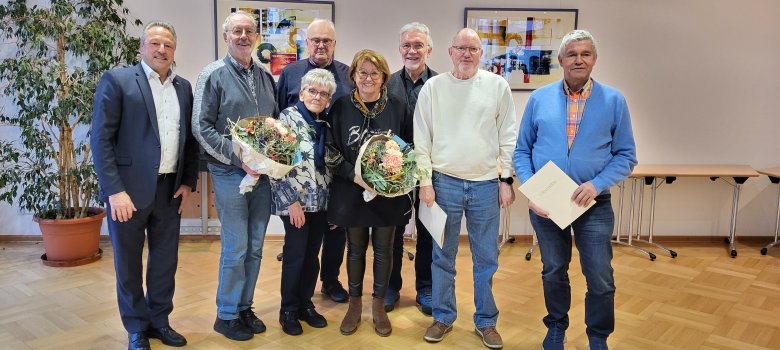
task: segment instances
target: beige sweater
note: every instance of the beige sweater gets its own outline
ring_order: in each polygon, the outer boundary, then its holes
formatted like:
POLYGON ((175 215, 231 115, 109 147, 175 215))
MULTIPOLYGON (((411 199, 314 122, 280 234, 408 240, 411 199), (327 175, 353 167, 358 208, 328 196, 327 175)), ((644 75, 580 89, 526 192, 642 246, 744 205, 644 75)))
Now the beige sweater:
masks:
POLYGON ((479 181, 511 176, 512 166, 512 156, 516 141, 515 110, 510 87, 502 77, 480 69, 475 76, 467 80, 459 80, 449 72, 430 78, 423 87, 419 95, 414 116, 414 142, 418 167, 428 171, 428 176, 420 179, 420 186, 431 185, 430 175, 432 170, 465 180, 479 181))

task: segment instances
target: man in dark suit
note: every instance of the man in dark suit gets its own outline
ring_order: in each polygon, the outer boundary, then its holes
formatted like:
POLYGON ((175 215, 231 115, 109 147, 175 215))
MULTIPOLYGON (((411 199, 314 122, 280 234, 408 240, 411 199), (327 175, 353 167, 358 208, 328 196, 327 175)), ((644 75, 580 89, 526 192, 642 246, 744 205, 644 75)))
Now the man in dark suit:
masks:
MULTIPOLYGON (((390 76, 388 84, 388 90, 390 94, 395 94, 404 98, 411 113, 413 114, 417 101, 418 94, 427 80, 438 74, 427 66, 426 61, 432 51, 433 45, 429 29, 425 24, 414 22, 403 26, 400 31, 399 50, 404 67, 390 76)), ((420 220, 416 218, 415 222, 417 235, 416 248, 415 273, 416 301, 421 311, 426 315, 430 316, 432 311, 431 302, 431 291, 432 237, 420 220)), ((385 311, 392 311, 399 299, 402 285, 401 269, 403 257, 403 242, 405 226, 399 226, 396 230, 393 252, 393 265, 385 301, 385 311)), ((415 209, 419 210, 419 198, 415 197, 415 209)))
POLYGON ((181 213, 187 198, 197 182, 197 144, 192 135, 189 120, 192 108, 192 91, 189 81, 175 75, 171 70, 176 46, 176 35, 173 26, 165 22, 153 21, 146 26, 141 37, 140 51, 142 62, 136 66, 110 70, 103 75, 95 92, 92 128, 90 139, 94 163, 100 186, 100 196, 110 214, 108 225, 113 250, 117 284, 117 296, 121 318, 129 339, 128 349, 150 349, 148 338, 158 338, 166 345, 185 346, 186 339, 170 327, 168 317, 173 308, 174 278, 176 270, 181 213), (149 244, 146 277, 146 295, 143 288, 142 257, 145 238, 149 244))

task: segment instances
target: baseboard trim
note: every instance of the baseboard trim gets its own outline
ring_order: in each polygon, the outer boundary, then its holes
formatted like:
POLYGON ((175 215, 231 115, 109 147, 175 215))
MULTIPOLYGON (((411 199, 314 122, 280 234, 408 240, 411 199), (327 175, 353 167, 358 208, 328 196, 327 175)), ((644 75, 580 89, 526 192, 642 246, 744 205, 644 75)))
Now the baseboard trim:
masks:
MULTIPOLYGON (((724 242, 726 236, 654 236, 654 242, 661 243, 679 243, 683 244, 704 243, 713 243, 724 242)), ((42 236, 38 235, 0 235, 0 243, 27 242, 42 242, 42 236)), ((184 234, 180 236, 180 242, 214 242, 220 239, 219 235, 184 234)), ((737 242, 744 243, 758 243, 765 244, 773 240, 773 236, 737 236, 737 242)), ((514 239, 514 243, 530 243, 533 237, 529 234, 523 234, 519 235, 512 235, 509 237, 514 239)), ((270 233, 266 235, 265 241, 283 241, 285 235, 276 233, 272 234, 270 233)), ((101 235, 100 242, 109 242, 109 237, 105 235, 101 235)), ((458 238, 462 242, 468 242, 468 236, 462 235, 458 238)))

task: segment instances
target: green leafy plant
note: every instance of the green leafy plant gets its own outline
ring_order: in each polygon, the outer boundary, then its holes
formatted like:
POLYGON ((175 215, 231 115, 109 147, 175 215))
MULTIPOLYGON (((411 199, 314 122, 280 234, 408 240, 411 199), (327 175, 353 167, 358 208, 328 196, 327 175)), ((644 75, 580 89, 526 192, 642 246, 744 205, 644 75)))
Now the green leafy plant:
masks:
POLYGON ((0 39, 3 50, 15 51, 15 56, 0 60, 0 97, 4 104, 13 103, 14 107, 0 112, 0 124, 19 134, 18 138, 0 139, 0 200, 47 219, 78 218, 88 216, 87 209, 96 203, 97 181, 92 162, 87 135, 91 121, 93 95, 101 74, 108 69, 118 66, 137 63, 139 40, 126 34, 128 20, 134 25, 142 25, 138 19, 128 19, 129 13, 122 0, 60 0, 42 1, 43 5, 30 5, 24 0, 9 0, 0 6, 0 39))

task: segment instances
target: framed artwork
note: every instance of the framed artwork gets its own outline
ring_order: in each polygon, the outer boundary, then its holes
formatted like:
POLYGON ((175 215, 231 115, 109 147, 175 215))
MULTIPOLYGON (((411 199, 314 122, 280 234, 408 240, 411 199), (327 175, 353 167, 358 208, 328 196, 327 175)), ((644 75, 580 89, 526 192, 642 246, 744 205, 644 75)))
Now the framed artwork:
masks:
POLYGON ((253 14, 256 18, 258 23, 258 33, 253 54, 277 79, 283 69, 287 64, 309 57, 306 42, 306 29, 313 19, 324 19, 335 20, 335 5, 333 1, 281 0, 274 1, 258 0, 246 0, 242 1, 228 0, 214 0, 215 10, 215 52, 216 60, 227 55, 227 46, 224 39, 222 26, 225 19, 230 13, 240 10, 253 14))
POLYGON ((502 76, 508 81, 512 90, 532 90, 561 79, 562 71, 557 57, 562 38, 568 32, 577 28, 578 9, 516 9, 494 8, 465 8, 464 19, 464 27, 475 29, 481 38, 483 54, 480 60, 480 68, 502 76))

